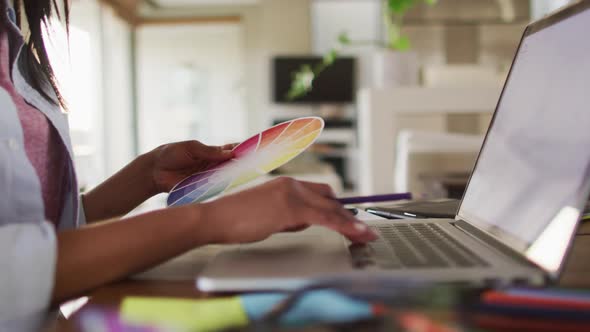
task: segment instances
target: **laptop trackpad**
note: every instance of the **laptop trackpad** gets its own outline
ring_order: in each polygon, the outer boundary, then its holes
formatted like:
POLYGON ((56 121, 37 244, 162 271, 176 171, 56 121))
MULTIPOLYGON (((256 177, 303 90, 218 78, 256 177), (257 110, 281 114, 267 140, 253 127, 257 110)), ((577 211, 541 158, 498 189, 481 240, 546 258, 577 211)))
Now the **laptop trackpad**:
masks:
POLYGON ((257 243, 241 245, 232 250, 224 251, 208 264, 200 275, 209 278, 259 278, 304 277, 351 270, 350 256, 345 239, 340 235, 330 230, 315 226, 301 232, 276 234, 265 240, 257 243))

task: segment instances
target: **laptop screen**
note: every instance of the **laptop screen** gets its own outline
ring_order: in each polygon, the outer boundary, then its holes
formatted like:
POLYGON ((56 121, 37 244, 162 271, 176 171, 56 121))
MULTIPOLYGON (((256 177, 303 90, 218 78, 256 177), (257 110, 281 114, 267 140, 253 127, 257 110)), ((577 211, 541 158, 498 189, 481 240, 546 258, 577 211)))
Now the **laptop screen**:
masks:
MULTIPOLYGON (((526 31, 516 56, 493 120, 459 209, 458 218, 475 225, 491 234, 512 248, 529 256, 531 251, 537 250, 536 256, 542 256, 536 243, 543 239, 544 251, 561 251, 560 264, 573 231, 562 228, 575 228, 579 214, 587 198, 590 158, 590 39, 587 34, 590 30, 590 1, 586 1, 584 6, 578 6, 575 11, 549 22, 543 21, 532 24, 526 31), (557 240, 567 243, 553 243, 557 240), (555 237, 562 233, 560 240, 555 237)), ((552 271, 556 263, 537 262, 552 271)))

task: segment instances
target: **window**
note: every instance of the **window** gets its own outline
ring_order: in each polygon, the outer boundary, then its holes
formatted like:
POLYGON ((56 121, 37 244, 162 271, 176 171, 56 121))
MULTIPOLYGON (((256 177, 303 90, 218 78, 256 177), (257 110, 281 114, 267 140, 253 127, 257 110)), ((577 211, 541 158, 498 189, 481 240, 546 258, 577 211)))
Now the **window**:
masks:
POLYGON ((111 8, 96 1, 74 1, 71 10, 70 35, 68 40, 65 30, 59 22, 53 22, 46 37, 48 41, 48 52, 64 95, 68 103, 70 128, 80 188, 84 190, 93 187, 127 163, 134 156, 132 143, 134 135, 131 124, 132 101, 131 84, 130 27, 114 14, 111 8))

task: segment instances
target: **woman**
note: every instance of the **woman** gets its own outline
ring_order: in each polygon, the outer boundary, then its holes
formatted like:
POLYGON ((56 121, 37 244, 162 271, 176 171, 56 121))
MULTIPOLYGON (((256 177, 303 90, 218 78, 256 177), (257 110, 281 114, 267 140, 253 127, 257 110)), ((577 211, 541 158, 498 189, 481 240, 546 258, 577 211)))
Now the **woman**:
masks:
MULTIPOLYGON (((215 243, 241 243, 261 240, 276 232, 301 229, 311 224, 323 225, 341 233, 354 241, 365 242, 375 238, 374 234, 334 201, 330 188, 325 185, 279 179, 249 190, 210 202, 160 210, 128 218, 121 222, 116 220, 153 195, 170 190, 174 184, 191 173, 204 169, 209 164, 232 158, 231 146, 214 147, 191 141, 165 145, 141 156, 93 190, 79 198, 72 158, 72 150, 65 116, 58 106, 65 106, 47 56, 42 35, 42 25, 55 10, 55 0, 15 0, 16 14, 7 0, 0 0, 2 13, 0 25, 0 241, 0 331, 21 321, 33 322, 33 318, 42 316, 49 306, 81 294, 93 288, 143 270, 195 247, 215 243), (30 30, 30 36, 26 44, 20 32, 21 17, 26 20, 30 30)), ((66 23, 68 11, 65 2, 66 23)))

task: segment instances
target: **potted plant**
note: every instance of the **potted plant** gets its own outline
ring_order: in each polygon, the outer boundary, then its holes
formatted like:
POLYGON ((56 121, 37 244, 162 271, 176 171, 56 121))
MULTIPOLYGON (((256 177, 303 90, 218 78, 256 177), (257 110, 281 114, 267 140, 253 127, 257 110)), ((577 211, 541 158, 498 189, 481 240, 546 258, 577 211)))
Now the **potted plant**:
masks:
MULTIPOLYGON (((401 33, 405 16, 409 10, 419 3, 425 3, 433 6, 438 0, 383 0, 383 20, 387 37, 386 42, 370 41, 368 43, 376 45, 381 49, 376 54, 374 61, 374 74, 375 86, 384 87, 400 85, 411 85, 417 83, 419 68, 415 53, 408 51, 412 48, 409 38, 401 33)), ((287 98, 293 100, 305 95, 313 88, 313 80, 327 68, 334 63, 344 48, 354 45, 367 44, 366 41, 355 41, 350 39, 346 33, 341 33, 338 37, 336 46, 323 56, 322 61, 314 66, 310 64, 301 66, 299 70, 293 73, 293 80, 287 98)))

